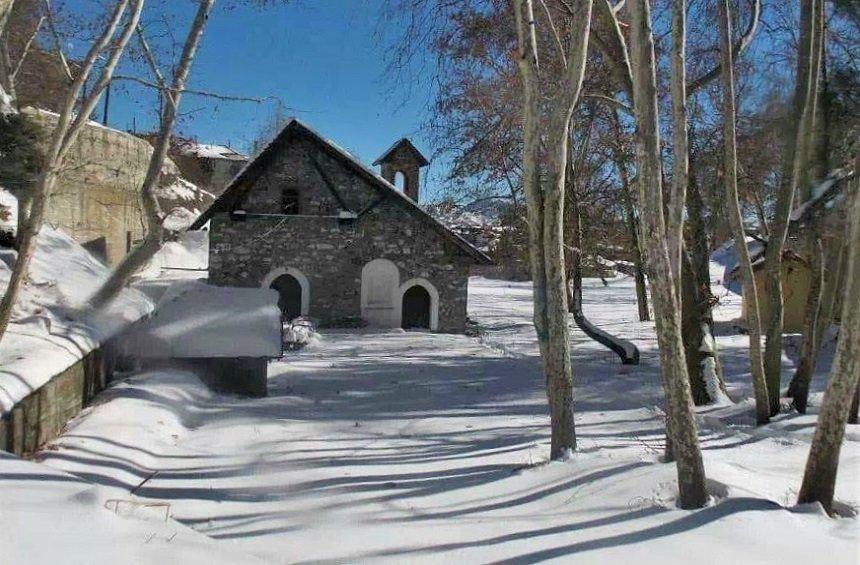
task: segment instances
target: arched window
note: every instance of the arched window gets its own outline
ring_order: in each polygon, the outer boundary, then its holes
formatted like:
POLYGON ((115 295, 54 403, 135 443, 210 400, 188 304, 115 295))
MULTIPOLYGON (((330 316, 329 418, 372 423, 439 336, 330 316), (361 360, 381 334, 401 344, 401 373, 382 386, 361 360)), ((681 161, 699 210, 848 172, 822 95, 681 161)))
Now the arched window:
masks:
POLYGON ((407 179, 404 173, 400 171, 396 171, 394 179, 394 186, 400 191, 405 193, 407 186, 407 179))
POLYGON ((294 189, 284 189, 282 192, 281 209, 281 213, 287 215, 296 215, 300 213, 299 206, 299 197, 298 192, 294 189))

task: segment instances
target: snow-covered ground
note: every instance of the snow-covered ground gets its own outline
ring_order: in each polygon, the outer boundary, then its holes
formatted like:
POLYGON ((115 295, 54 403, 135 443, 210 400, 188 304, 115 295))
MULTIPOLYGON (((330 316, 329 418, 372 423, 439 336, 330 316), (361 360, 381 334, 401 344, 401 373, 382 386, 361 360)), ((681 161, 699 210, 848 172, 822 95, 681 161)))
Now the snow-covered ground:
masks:
MULTIPOLYGON (((76 362, 106 340, 151 311, 154 304, 143 294, 133 289, 124 289, 109 307, 95 314, 85 315, 76 312, 108 275, 109 269, 63 232, 45 225, 37 238, 36 249, 31 265, 29 281, 20 294, 9 328, 0 345, 0 416, 54 376, 76 362)), ((8 285, 16 252, 4 248, 0 253, 0 290, 8 285)))
MULTIPOLYGON (((480 338, 413 332, 326 332, 319 342, 270 366, 269 398, 247 399, 210 394, 192 375, 175 371, 141 373, 110 389, 99 404, 83 413, 39 458, 44 464, 101 486, 90 495, 100 504, 108 498, 168 503, 171 517, 211 539, 211 563, 242 563, 236 552, 272 563, 313 562, 531 562, 549 560, 590 563, 774 563, 857 563, 860 531, 856 518, 829 519, 810 508, 792 510, 816 416, 784 415, 762 429, 750 425, 749 378, 744 356, 746 337, 732 335, 729 323, 721 323, 719 340, 731 396, 740 404, 701 410, 701 439, 714 504, 692 513, 675 508, 675 466, 659 462, 664 441, 656 346, 652 324, 637 322, 633 283, 626 278, 586 281, 584 313, 604 329, 635 341, 643 353, 640 366, 622 366, 614 355, 575 330, 573 347, 579 448, 570 461, 548 463, 548 417, 531 315, 530 284, 471 279, 469 315, 483 330, 480 338)), ((859 506, 860 432, 854 427, 847 433, 836 495, 842 506, 859 506)), ((728 295, 718 317, 725 322, 737 315, 738 299, 728 295)), ((15 487, 31 484, 28 472, 5 479, 6 467, 0 465, 0 480, 15 487)), ((0 488, 0 536, 5 535, 6 511, 9 488, 0 488)), ((133 555, 143 541, 117 537, 117 544, 133 555)), ((55 542, 70 555, 89 538, 82 533, 76 544, 55 542)), ((820 400, 822 373, 814 382, 813 406, 820 400)), ((2 548, 22 541, 0 538, 2 548)), ((139 562, 159 562, 142 553, 139 562)), ((51 512, 72 511, 61 505, 51 512)))

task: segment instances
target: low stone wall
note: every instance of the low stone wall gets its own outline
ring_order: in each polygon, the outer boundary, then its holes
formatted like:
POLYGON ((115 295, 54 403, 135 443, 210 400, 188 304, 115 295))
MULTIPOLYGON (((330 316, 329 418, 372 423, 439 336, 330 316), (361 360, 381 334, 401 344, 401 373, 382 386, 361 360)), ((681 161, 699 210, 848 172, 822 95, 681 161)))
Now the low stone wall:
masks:
POLYGON ((24 457, 30 456, 43 445, 58 436, 66 423, 88 405, 97 394, 106 388, 113 375, 116 364, 114 341, 109 341, 85 356, 79 361, 53 377, 49 382, 25 398, 0 420, 0 449, 24 457))

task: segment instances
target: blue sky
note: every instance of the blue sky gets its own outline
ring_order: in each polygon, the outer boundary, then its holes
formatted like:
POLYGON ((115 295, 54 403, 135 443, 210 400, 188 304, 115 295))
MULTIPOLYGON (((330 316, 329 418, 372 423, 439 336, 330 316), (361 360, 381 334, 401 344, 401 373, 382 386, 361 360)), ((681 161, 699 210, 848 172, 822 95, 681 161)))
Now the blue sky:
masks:
MULTIPOLYGON (((377 39, 383 0, 300 0, 285 6, 264 8, 232 7, 222 1, 217 1, 191 74, 190 87, 230 95, 278 98, 285 105, 284 115, 295 115, 369 164, 398 138, 409 136, 429 158, 432 149, 420 130, 432 101, 428 80, 413 88, 404 88, 385 78, 384 47, 377 39)), ((181 108, 187 113, 178 130, 203 142, 222 143, 247 151, 256 135, 277 110, 274 100, 262 104, 227 102, 186 95, 181 108)), ((153 125, 153 101, 135 88, 115 88, 111 102, 110 125, 119 129, 145 130, 153 125)), ((422 200, 438 194, 439 178, 445 174, 445 166, 436 162, 424 171, 422 200)), ((184 2, 171 17, 187 22, 191 3, 184 2)), ((175 34, 185 31, 177 22, 175 34)))

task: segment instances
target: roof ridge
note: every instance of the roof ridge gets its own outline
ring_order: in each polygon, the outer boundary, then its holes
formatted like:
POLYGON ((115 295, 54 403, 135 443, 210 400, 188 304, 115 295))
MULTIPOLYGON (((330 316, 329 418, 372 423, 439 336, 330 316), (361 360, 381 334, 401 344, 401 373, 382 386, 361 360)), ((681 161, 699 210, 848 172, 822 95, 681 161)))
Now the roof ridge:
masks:
POLYGON ((289 119, 276 137, 263 148, 254 158, 249 160, 246 164, 229 183, 223 192, 189 229, 199 229, 209 220, 217 208, 227 203, 228 199, 238 195, 232 194, 240 188, 239 181, 276 147, 291 129, 299 128, 346 161, 388 193, 393 193, 422 217, 461 248, 465 252, 482 263, 492 263, 491 259, 483 252, 435 218, 409 197, 334 141, 324 136, 298 118, 293 117, 289 119))

